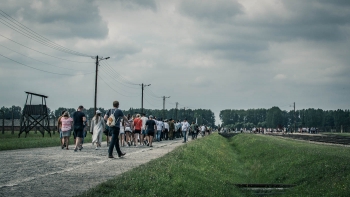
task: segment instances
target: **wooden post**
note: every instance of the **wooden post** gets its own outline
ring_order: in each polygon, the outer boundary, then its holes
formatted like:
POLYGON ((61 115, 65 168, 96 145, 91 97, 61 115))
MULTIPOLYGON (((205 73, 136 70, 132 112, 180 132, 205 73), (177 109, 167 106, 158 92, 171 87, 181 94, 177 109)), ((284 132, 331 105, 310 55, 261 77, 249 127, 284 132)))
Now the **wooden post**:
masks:
POLYGON ((11 134, 14 134, 14 106, 12 106, 12 129, 11 134))

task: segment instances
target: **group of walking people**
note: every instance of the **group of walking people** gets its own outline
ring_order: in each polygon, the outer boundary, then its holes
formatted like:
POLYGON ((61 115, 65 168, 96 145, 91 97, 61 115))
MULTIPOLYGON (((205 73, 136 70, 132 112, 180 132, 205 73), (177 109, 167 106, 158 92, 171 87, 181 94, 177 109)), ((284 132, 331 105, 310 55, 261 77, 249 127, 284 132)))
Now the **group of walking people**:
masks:
MULTIPOLYGON (((97 151, 101 146, 103 133, 107 136, 108 154, 108 158, 114 158, 113 151, 115 147, 119 158, 125 155, 120 148, 126 145, 129 146, 146 146, 153 147, 153 142, 157 141, 158 142, 165 140, 173 140, 177 138, 183 138, 183 143, 188 142, 188 136, 192 135, 192 140, 197 139, 198 134, 201 133, 204 137, 203 129, 208 128, 204 126, 199 126, 193 122, 191 124, 187 122, 187 119, 176 121, 172 119, 166 120, 159 119, 150 115, 147 117, 143 114, 137 114, 133 116, 129 114, 125 116, 123 112, 119 108, 119 101, 113 101, 113 108, 109 109, 103 118, 102 113, 99 109, 96 112, 90 123, 90 132, 92 135, 92 144, 97 151)), ((83 140, 86 135, 88 123, 85 114, 82 112, 84 107, 80 105, 75 113, 74 111, 72 119, 67 111, 61 113, 63 114, 58 119, 58 128, 60 132, 61 144, 62 149, 66 149, 69 150, 69 138, 72 132, 75 140, 75 146, 74 151, 81 150, 83 149, 83 140)))

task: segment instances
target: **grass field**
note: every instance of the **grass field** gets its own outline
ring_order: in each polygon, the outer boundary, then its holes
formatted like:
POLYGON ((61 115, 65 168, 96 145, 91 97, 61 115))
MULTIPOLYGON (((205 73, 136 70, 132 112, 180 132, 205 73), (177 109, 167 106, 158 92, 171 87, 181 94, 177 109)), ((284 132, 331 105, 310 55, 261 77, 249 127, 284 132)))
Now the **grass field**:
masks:
POLYGON ((281 196, 348 196, 350 192, 350 148, 334 146, 326 146, 295 141, 288 139, 281 139, 276 137, 248 134, 241 134, 230 139, 215 134, 182 146, 161 158, 152 161, 136 169, 127 172, 88 191, 80 196, 249 196, 251 195, 237 188, 233 184, 244 183, 280 183, 297 185, 292 189, 281 196))
MULTIPOLYGON (((34 131, 30 131, 26 138, 24 137, 26 133, 22 133, 20 138, 18 138, 18 135, 19 131, 15 131, 14 135, 13 133, 12 135, 10 131, 6 131, 5 134, 0 134, 0 151, 5 150, 23 149, 28 148, 49 147, 56 146, 60 146, 59 134, 56 131, 55 135, 50 136, 46 131, 44 136, 43 138, 41 132, 34 133, 34 131)), ((91 134, 87 134, 87 136, 84 141, 87 142, 91 142, 91 134)), ((72 143, 73 145, 74 140, 72 135, 69 140, 71 145, 72 143)), ((106 141, 105 136, 103 136, 103 140, 106 141)))

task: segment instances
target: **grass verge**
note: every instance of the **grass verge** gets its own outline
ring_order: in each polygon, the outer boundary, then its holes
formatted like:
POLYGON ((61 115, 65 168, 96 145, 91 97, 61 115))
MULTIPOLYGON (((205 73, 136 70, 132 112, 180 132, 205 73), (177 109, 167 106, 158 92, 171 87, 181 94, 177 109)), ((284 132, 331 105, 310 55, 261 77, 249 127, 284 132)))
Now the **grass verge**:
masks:
MULTIPOLYGON (((59 134, 56 131, 55 135, 52 134, 51 138, 47 132, 46 131, 44 137, 41 136, 43 135, 39 132, 38 131, 36 135, 33 131, 30 131, 26 138, 24 137, 25 133, 22 134, 20 138, 18 138, 18 135, 19 131, 15 132, 15 134, 11 134, 10 131, 6 131, 5 134, 0 134, 0 151, 7 150, 21 149, 32 148, 38 148, 47 147, 60 146, 59 134)), ((87 137, 83 141, 91 143, 91 139, 92 135, 87 133, 87 137)), ((74 140, 73 136, 71 136, 69 140, 71 145, 72 143, 73 145, 74 140)), ((103 136, 103 140, 106 141, 105 136, 103 136)))
POLYGON ((233 185, 239 183, 272 183, 295 184, 296 187, 286 192, 282 196, 347 196, 350 192, 350 148, 312 144, 269 136, 246 134, 241 134, 230 139, 226 139, 215 134, 179 147, 166 155, 125 173, 96 187, 89 190, 79 196, 250 196, 233 185))

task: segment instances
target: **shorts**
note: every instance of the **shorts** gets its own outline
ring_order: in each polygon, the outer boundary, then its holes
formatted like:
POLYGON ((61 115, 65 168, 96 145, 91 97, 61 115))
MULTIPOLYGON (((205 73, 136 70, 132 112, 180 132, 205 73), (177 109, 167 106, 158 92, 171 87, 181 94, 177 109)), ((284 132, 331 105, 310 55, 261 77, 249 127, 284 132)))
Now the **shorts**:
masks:
POLYGON ((145 133, 149 136, 154 136, 154 132, 155 134, 154 130, 149 130, 145 133))
POLYGON ((130 127, 126 127, 125 130, 125 132, 132 132, 130 127))
POLYGON ((61 129, 59 129, 60 137, 61 140, 63 138, 61 129))
POLYGON ((135 129, 134 133, 139 134, 141 133, 141 130, 137 130, 135 129))
POLYGON ((76 137, 83 138, 83 130, 74 130, 73 134, 74 136, 74 140, 76 137))

